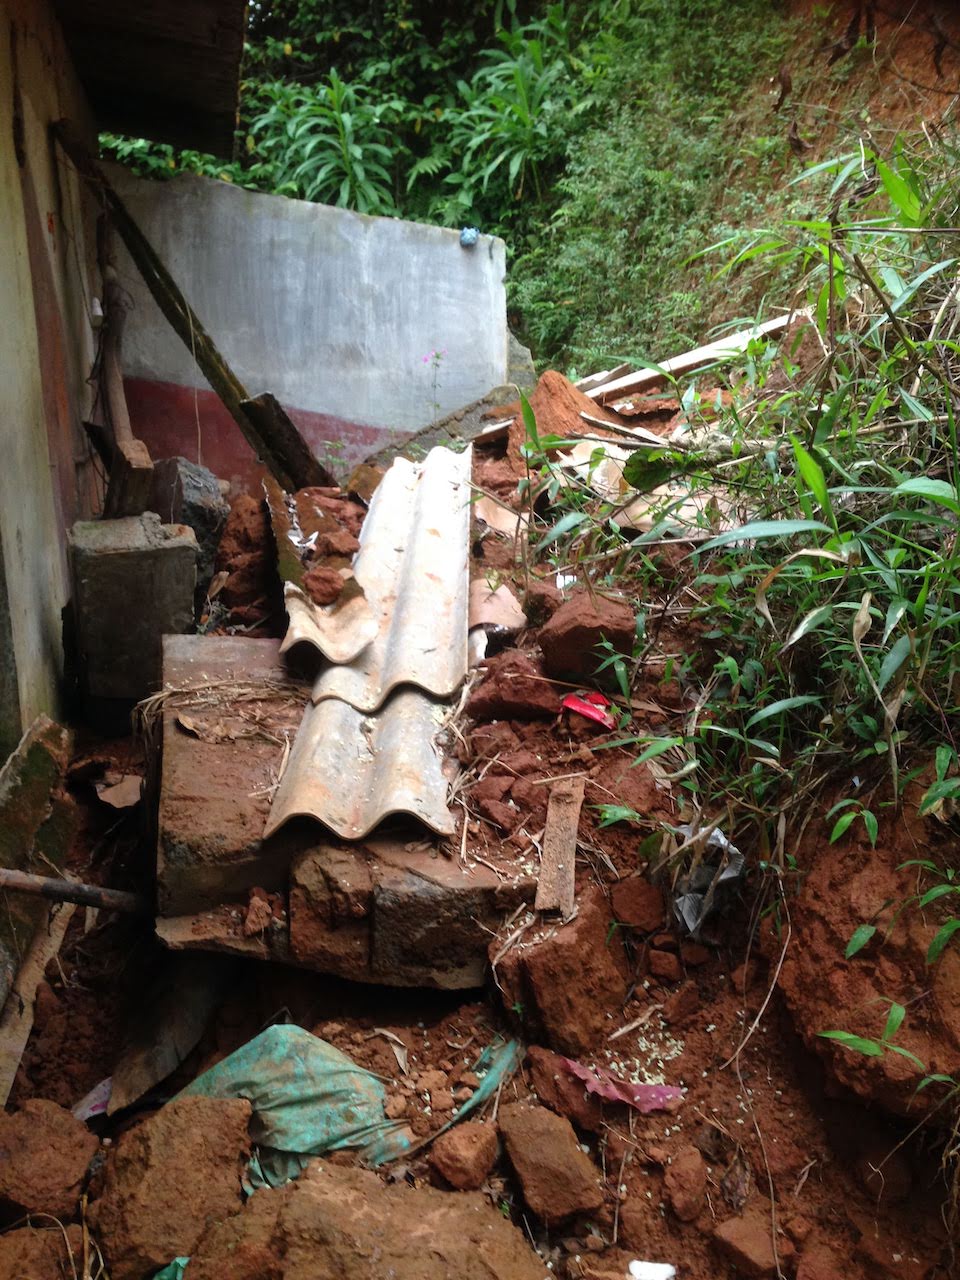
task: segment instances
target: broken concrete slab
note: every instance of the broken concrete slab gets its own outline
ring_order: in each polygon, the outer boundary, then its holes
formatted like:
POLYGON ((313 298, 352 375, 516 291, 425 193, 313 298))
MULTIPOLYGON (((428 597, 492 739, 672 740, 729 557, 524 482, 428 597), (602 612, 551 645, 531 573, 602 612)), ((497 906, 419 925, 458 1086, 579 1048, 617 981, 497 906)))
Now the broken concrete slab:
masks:
POLYGON ((327 842, 305 852, 293 866, 290 885, 290 950, 295 962, 346 978, 389 985, 458 989, 480 986, 484 980, 489 929, 495 929, 503 915, 534 896, 533 880, 502 881, 495 873, 482 867, 467 870, 438 855, 434 845, 384 839, 368 841, 362 847, 327 842))
POLYGON ((520 901, 532 901, 536 883, 528 877, 503 881, 493 872, 478 866, 467 870, 438 855, 435 845, 384 839, 353 846, 327 840, 315 845, 316 834, 304 833, 305 847, 295 856, 290 870, 289 928, 250 937, 243 933, 244 908, 229 904, 199 913, 157 920, 157 936, 173 950, 196 948, 278 961, 356 981, 390 986, 461 990, 483 985, 490 932, 520 901))
POLYGON ((154 463, 150 510, 157 512, 164 524, 184 524, 193 530, 198 546, 196 593, 201 605, 214 572, 215 560, 220 538, 230 511, 229 503, 223 497, 218 479, 209 469, 182 457, 160 459, 154 463))
POLYGON ((136 702, 159 688, 161 676, 161 640, 164 635, 191 631, 194 625, 194 595, 198 546, 193 531, 182 525, 164 525, 157 514, 149 512, 138 517, 76 523, 69 532, 74 611, 81 683, 86 698, 136 702))
MULTIPOLYGON (((69 731, 43 715, 34 721, 0 771, 0 867, 12 870, 49 873, 51 863, 58 868, 63 867, 75 823, 75 810, 71 799, 57 795, 68 763, 71 738, 69 731)), ((4 1002, 39 921, 47 913, 47 904, 41 899, 19 893, 2 893, 3 908, 0 912, 0 1008, 4 1002)))
POLYGON ((207 949, 279 960, 358 981, 462 990, 483 984, 487 944, 505 912, 534 897, 535 881, 522 875, 504 877, 483 866, 466 867, 441 855, 437 841, 405 835, 373 836, 360 843, 339 841, 309 819, 293 820, 268 839, 262 838, 272 793, 283 756, 283 736, 293 739, 310 687, 292 681, 283 666, 277 640, 186 636, 166 638, 164 677, 169 693, 163 705, 163 745, 157 864, 160 938, 170 947, 207 949), (289 893, 289 923, 247 937, 243 930, 247 894, 255 887, 289 893))

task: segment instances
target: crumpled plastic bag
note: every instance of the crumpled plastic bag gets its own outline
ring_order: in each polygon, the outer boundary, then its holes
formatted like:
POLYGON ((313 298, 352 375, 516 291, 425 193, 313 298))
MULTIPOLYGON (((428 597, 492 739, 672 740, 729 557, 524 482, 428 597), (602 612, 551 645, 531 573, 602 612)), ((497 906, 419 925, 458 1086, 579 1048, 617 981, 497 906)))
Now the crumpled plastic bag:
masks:
MULTIPOLYGON (((719 829, 713 829, 705 841, 705 851, 716 851, 722 856, 720 865, 704 863, 697 865, 691 875, 678 880, 673 906, 674 914, 683 928, 695 939, 703 923, 716 908, 718 896, 742 877, 745 869, 745 857, 719 829)), ((679 835, 688 840, 695 832, 688 824, 677 829, 679 835)))
POLYGON ((359 1149, 365 1162, 374 1166, 402 1156, 411 1145, 403 1123, 384 1118, 385 1089, 380 1081, 333 1046, 296 1025, 271 1026, 196 1079, 178 1097, 247 1098, 254 1109, 249 1132, 255 1149, 246 1173, 245 1188, 250 1191, 262 1186, 278 1187, 296 1177, 312 1158, 343 1148, 359 1149))

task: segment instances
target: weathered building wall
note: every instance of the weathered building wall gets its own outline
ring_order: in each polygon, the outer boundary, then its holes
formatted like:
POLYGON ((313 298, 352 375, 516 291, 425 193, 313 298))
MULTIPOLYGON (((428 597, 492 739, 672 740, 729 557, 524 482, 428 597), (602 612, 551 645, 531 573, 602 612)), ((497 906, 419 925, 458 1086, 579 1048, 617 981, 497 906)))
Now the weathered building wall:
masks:
MULTIPOLYGON (((508 349, 504 288, 505 250, 501 240, 484 236, 473 249, 462 249, 455 231, 245 191, 223 182, 186 176, 159 183, 141 180, 113 165, 109 172, 123 198, 205 326, 252 395, 268 389, 278 396, 321 455, 345 466, 388 442, 392 434, 407 433, 479 397, 507 379, 508 349)), ((203 461, 224 478, 238 484, 243 466, 238 457, 253 460, 238 432, 215 400, 185 347, 169 328, 125 255, 118 264, 134 305, 124 332, 124 364, 133 425, 156 457, 179 451, 196 460, 198 433, 203 461)))
POLYGON ((50 139, 49 125, 66 115, 92 140, 96 139, 54 15, 45 0, 0 0, 0 297, 4 311, 0 323, 0 756, 6 753, 37 714, 56 711, 58 684, 62 669, 61 610, 67 597, 64 529, 79 515, 90 513, 97 499, 95 476, 81 424, 92 405, 87 380, 96 349, 88 312, 95 283, 95 212, 91 201, 50 139))

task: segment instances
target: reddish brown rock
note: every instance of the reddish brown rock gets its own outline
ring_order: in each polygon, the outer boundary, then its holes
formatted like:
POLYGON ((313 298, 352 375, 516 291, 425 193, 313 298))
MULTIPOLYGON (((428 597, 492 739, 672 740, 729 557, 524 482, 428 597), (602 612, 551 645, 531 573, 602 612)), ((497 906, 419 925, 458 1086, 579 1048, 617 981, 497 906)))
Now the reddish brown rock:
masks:
POLYGON ((509 833, 515 829, 523 815, 506 801, 514 780, 512 776, 494 775, 489 774, 473 785, 469 793, 471 805, 480 816, 500 827, 504 832, 509 833))
POLYGON ((678 956, 671 952, 651 950, 648 957, 650 973, 663 981, 672 982, 679 982, 682 977, 682 970, 678 956))
POLYGON ((533 1085, 539 1100, 557 1114, 565 1117, 577 1128, 599 1133, 603 1126, 603 1107, 599 1096, 587 1092, 583 1083, 565 1069, 561 1056, 539 1046, 530 1046, 527 1052, 533 1085))
POLYGON ((532 627, 542 625, 552 616, 563 603, 563 595, 553 583, 544 579, 531 578, 523 599, 524 610, 532 627))
POLYGON ((252 1109, 246 1100, 217 1100, 190 1096, 173 1101, 120 1138, 107 1166, 103 1194, 94 1206, 93 1221, 107 1253, 112 1280, 137 1280, 176 1256, 192 1254, 204 1233, 211 1225, 237 1213, 242 1206, 241 1175, 251 1151, 247 1128, 252 1109))
POLYGON ((320 606, 329 605, 338 599, 344 586, 344 579, 336 569, 330 566, 318 565, 306 571, 303 576, 302 583, 303 587, 314 603, 320 606))
POLYGON ((40 1223, 0 1234, 0 1280, 51 1280, 78 1274, 73 1261, 83 1257, 83 1236, 81 1227, 76 1224, 67 1225, 63 1231, 57 1224, 40 1223))
MULTIPOLYGON (((719 1251, 737 1270, 742 1276, 760 1279, 776 1274, 777 1264, 772 1241, 772 1224, 770 1216, 755 1210, 721 1223, 714 1229, 713 1238, 719 1251)), ((794 1247, 790 1241, 783 1237, 777 1237, 777 1251, 781 1267, 793 1257, 794 1247)))
MULTIPOLYGON (((941 1269, 936 1266, 934 1258, 925 1255, 923 1247, 918 1247, 917 1238, 905 1239, 902 1233, 891 1229, 875 1217, 870 1220, 860 1222, 862 1233, 855 1249, 857 1258, 865 1264, 866 1274, 873 1280, 929 1280, 941 1269)), ((930 1241, 928 1246, 934 1254, 938 1251, 934 1242, 930 1241)))
POLYGON ((55 1103, 41 1099, 30 1099, 14 1114, 0 1114, 0 1203, 15 1216, 37 1213, 66 1220, 74 1215, 90 1163, 99 1148, 99 1141, 81 1121, 55 1103))
POLYGON ((700 944, 692 942, 683 942, 680 947, 680 956, 686 966, 691 967, 699 967, 709 962, 712 955, 711 951, 700 944))
POLYGON ((690 1222, 697 1218, 706 1205, 707 1167, 700 1152, 694 1146, 687 1146, 680 1149, 672 1158, 665 1171, 665 1187, 669 1201, 674 1213, 680 1221, 690 1222))
POLYGON ((489 1174, 497 1157, 498 1145, 496 1129, 489 1123, 476 1121, 460 1123, 438 1137, 431 1148, 429 1161, 434 1170, 453 1187, 459 1190, 475 1190, 480 1188, 489 1174))
POLYGON ((535 1033, 539 1033, 552 1048, 575 1058, 587 1053, 610 1027, 606 1012, 619 1008, 627 988, 622 946, 615 932, 610 930, 611 914, 606 898, 593 886, 581 895, 577 917, 545 938, 521 949, 510 950, 498 970, 507 1005, 521 1004, 526 1025, 535 1033))
POLYGON ((359 549, 360 544, 358 538, 346 530, 342 529, 334 531, 319 533, 314 548, 314 554, 316 558, 321 559, 330 556, 348 558, 353 556, 359 549))
POLYGON ((599 647, 603 641, 608 641, 617 652, 628 655, 632 653, 636 633, 634 611, 624 602, 577 590, 553 615, 540 631, 539 641, 544 657, 544 666, 549 675, 594 676, 603 656, 599 647))
POLYGON ((611 892, 611 903, 615 920, 647 933, 660 929, 664 921, 664 904, 661 890, 641 877, 633 876, 615 883, 611 892))
POLYGON ((818 1244, 804 1249, 797 1269, 796 1280, 845 1280, 849 1273, 849 1267, 828 1247, 818 1244))
POLYGON ((531 820, 542 824, 546 817, 547 803, 549 788, 529 781, 521 777, 513 780, 510 793, 512 802, 519 811, 521 819, 531 820))
POLYGON ((502 756, 506 753, 516 751, 520 744, 520 740, 508 723, 500 721, 493 723, 480 723, 468 735, 471 749, 469 759, 493 760, 498 755, 502 756))
POLYGON ((577 1213, 595 1211, 604 1202, 595 1167, 581 1149, 569 1121, 542 1107, 517 1102, 500 1108, 498 1123, 510 1162, 519 1180, 526 1205, 548 1226, 556 1225, 577 1213))
POLYGON ((517 651, 507 651, 487 663, 483 679, 473 691, 466 705, 467 714, 475 721, 510 719, 525 720, 556 716, 560 712, 561 693, 544 675, 542 669, 524 654, 517 651))
POLYGON ((317 1161, 284 1188, 258 1190, 240 1214, 213 1225, 194 1253, 187 1269, 191 1280, 387 1280, 440 1280, 543 1280, 544 1268, 519 1229, 503 1217, 487 1199, 474 1191, 455 1194, 429 1186, 386 1185, 374 1172, 317 1161))

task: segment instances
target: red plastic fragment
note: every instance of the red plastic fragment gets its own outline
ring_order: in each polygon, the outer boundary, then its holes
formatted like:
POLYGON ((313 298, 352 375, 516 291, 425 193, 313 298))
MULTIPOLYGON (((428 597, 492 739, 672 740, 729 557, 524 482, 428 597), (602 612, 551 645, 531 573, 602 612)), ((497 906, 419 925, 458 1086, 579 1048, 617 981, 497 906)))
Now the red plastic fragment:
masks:
POLYGON ((614 718, 603 708, 612 705, 602 694, 589 694, 585 697, 575 694, 569 694, 564 697, 561 705, 563 709, 574 712, 609 729, 613 729, 617 726, 614 718), (597 701, 602 698, 602 702, 597 701))
POLYGON ((625 1103, 646 1114, 655 1111, 674 1111, 683 1099, 683 1090, 676 1086, 640 1084, 622 1080, 603 1067, 588 1067, 570 1058, 563 1058, 562 1062, 569 1072, 584 1082, 588 1092, 597 1094, 608 1101, 625 1103))

